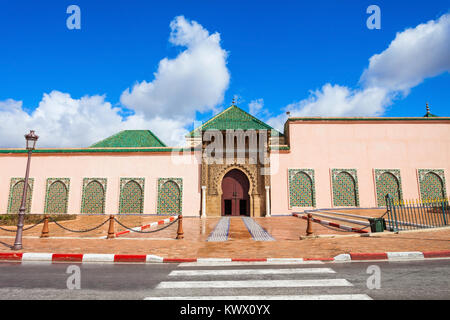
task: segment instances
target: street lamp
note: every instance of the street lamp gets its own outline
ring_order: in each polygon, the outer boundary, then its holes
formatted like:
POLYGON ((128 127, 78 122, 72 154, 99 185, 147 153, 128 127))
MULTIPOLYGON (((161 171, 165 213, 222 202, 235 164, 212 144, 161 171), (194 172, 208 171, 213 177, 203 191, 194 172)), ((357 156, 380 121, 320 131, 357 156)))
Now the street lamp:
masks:
POLYGON ((22 236, 24 221, 24 216, 26 208, 27 186, 28 188, 29 173, 31 157, 32 152, 35 148, 36 142, 39 137, 35 134, 33 130, 30 130, 30 133, 25 135, 26 141, 26 148, 28 151, 28 157, 25 177, 24 186, 22 197, 21 205, 19 211, 19 216, 16 235, 14 246, 11 248, 14 250, 22 250, 22 236))

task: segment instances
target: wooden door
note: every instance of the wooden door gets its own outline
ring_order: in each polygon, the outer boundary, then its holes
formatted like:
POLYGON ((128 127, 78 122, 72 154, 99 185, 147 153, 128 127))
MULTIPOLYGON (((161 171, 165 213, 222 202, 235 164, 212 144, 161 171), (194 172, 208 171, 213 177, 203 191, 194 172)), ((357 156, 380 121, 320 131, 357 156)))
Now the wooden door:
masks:
POLYGON ((222 215, 230 215, 234 216, 241 215, 249 215, 249 193, 248 195, 249 187, 249 182, 245 174, 241 171, 237 169, 233 169, 227 173, 224 177, 222 181, 222 215))

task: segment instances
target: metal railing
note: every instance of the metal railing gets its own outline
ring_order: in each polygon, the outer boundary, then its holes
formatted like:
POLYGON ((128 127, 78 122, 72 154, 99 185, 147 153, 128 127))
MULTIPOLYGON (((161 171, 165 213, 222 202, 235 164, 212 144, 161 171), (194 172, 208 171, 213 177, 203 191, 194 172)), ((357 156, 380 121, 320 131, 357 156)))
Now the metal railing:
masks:
POLYGON ((387 213, 386 226, 388 230, 393 231, 421 229, 441 227, 450 225, 449 221, 450 213, 449 199, 435 199, 413 200, 405 200, 395 201, 390 195, 386 195, 385 200, 386 198, 387 213))

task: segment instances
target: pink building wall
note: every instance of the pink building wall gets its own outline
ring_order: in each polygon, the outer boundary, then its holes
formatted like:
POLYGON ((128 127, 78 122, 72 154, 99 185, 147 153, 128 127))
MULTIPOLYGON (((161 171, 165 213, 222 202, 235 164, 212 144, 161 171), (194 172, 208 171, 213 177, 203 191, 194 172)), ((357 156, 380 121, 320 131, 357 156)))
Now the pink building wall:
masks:
MULTIPOLYGON (((31 213, 43 213, 45 204, 46 178, 70 178, 70 185, 68 207, 68 213, 75 214, 80 213, 81 207, 83 178, 107 178, 107 186, 105 208, 105 214, 114 214, 118 212, 120 191, 120 178, 145 178, 144 199, 144 214, 157 214, 158 178, 183 178, 182 211, 185 215, 199 215, 200 209, 200 189, 199 184, 200 166, 190 153, 173 160, 171 152, 159 153, 150 152, 146 153, 121 153, 114 153, 64 154, 60 153, 52 154, 33 154, 31 162, 30 178, 34 178, 31 213)), ((9 155, 0 153, 0 213, 7 213, 10 182, 12 177, 24 177, 27 158, 26 154, 9 155)))
POLYGON ((271 154, 271 165, 273 173, 271 177, 272 194, 271 199, 271 206, 272 214, 286 214, 296 211, 302 211, 306 208, 289 208, 288 169, 298 169, 305 168, 314 169, 315 176, 316 206, 320 208, 333 208, 331 180, 331 169, 337 168, 357 169, 359 192, 360 207, 377 207, 374 174, 374 169, 400 169, 403 194, 403 199, 420 199, 417 169, 445 169, 447 195, 450 194, 448 185, 450 169, 450 120, 434 121, 379 121, 319 121, 314 121, 288 121, 289 130, 290 150, 271 154), (278 170, 274 172, 275 164, 278 160, 278 170))
MULTIPOLYGON (((295 121, 288 121, 290 151, 272 151, 270 155, 271 163, 271 215, 282 215, 307 208, 289 208, 288 169, 313 169, 315 177, 316 208, 333 208, 332 194, 331 169, 336 168, 357 169, 360 207, 377 207, 374 174, 374 169, 400 169, 403 194, 404 199, 420 199, 417 169, 443 169, 445 173, 447 195, 450 195, 449 183, 450 161, 450 120, 417 121, 395 120, 376 120, 341 121, 333 120, 295 121)), ((34 153, 32 159, 30 177, 34 178, 32 205, 32 213, 42 213, 44 209, 47 178, 70 178, 68 213, 80 214, 83 178, 107 178, 106 205, 105 214, 118 213, 120 191, 119 187, 120 178, 145 178, 144 201, 144 213, 157 214, 158 178, 183 178, 182 213, 187 216, 199 216, 201 208, 200 169, 199 158, 191 153, 174 158, 171 152, 112 152, 108 153, 34 153)), ((0 213, 7 212, 10 182, 12 177, 23 177, 26 165, 26 153, 14 154, 0 153, 0 213)))

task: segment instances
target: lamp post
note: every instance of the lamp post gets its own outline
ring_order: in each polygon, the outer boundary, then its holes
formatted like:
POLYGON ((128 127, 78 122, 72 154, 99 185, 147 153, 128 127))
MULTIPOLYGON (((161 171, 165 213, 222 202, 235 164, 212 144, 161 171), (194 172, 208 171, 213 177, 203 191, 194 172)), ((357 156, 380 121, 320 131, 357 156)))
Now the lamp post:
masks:
POLYGON ((29 174, 30 164, 32 151, 35 149, 36 141, 38 140, 38 136, 34 132, 32 129, 29 134, 25 135, 26 141, 26 148, 28 151, 28 157, 25 177, 24 186, 22 197, 21 205, 19 211, 19 216, 16 235, 14 246, 11 248, 14 250, 22 250, 22 235, 24 222, 24 218, 26 207, 26 202, 29 174))

